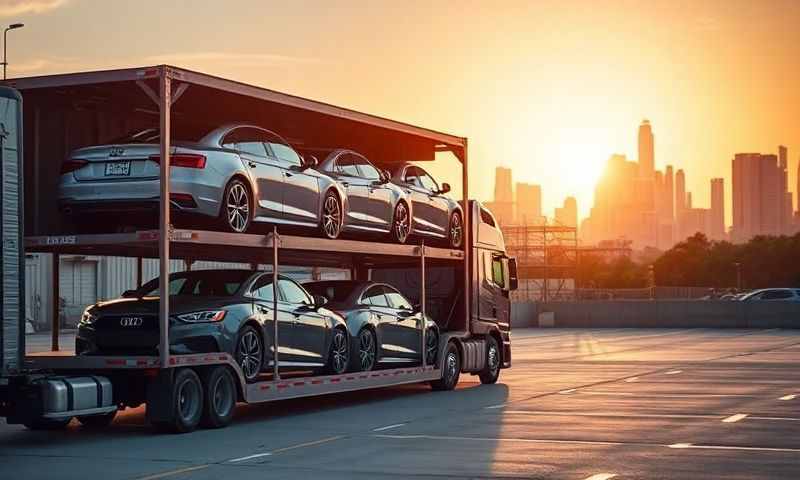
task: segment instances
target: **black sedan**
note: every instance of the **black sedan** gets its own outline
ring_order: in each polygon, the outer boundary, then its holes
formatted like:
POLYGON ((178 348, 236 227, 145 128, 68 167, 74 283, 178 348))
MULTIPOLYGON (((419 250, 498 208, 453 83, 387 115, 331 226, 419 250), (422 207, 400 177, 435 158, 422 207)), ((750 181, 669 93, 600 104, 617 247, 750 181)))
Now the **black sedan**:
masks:
MULTIPOLYGON (((274 326, 273 273, 243 270, 199 270, 170 274, 169 285, 171 314, 169 331, 170 351, 175 354, 226 352, 234 356, 248 382, 254 381, 261 371, 273 363, 272 351, 274 326)), ((348 366, 350 353, 346 323, 339 315, 323 307, 325 299, 311 296, 301 285, 286 277, 278 276, 278 311, 279 363, 280 367, 323 369, 329 373, 344 373, 348 366)), ((76 353, 80 355, 157 355, 159 339, 158 327, 159 283, 155 278, 137 290, 127 292, 119 299, 97 303, 86 308, 79 325, 76 341, 76 353)))
MULTIPOLYGON (((309 291, 328 300, 327 307, 345 318, 352 342, 351 371, 369 371, 379 364, 419 363, 421 359, 422 341, 421 334, 423 325, 421 313, 401 294, 390 285, 366 281, 320 281, 303 284, 309 291)), ((439 331, 435 322, 426 317, 426 364, 431 365, 435 364, 438 351, 439 331)))

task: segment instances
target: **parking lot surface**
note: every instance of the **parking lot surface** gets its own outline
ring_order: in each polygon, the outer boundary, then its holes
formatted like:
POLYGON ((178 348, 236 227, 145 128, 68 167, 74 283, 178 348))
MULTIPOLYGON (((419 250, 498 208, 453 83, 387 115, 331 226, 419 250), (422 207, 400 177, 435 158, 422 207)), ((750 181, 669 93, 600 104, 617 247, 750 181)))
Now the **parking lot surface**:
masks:
POLYGON ((498 385, 481 386, 476 377, 463 374, 457 392, 433 392, 424 384, 257 405, 240 405, 233 425, 223 430, 203 430, 187 435, 157 435, 145 424, 143 408, 122 412, 111 427, 97 432, 83 429, 75 422, 64 432, 33 432, 16 425, 0 425, 0 477, 11 479, 213 479, 314 478, 337 479, 451 478, 658 479, 800 479, 800 330, 517 329, 513 335, 513 367, 502 372, 498 385))

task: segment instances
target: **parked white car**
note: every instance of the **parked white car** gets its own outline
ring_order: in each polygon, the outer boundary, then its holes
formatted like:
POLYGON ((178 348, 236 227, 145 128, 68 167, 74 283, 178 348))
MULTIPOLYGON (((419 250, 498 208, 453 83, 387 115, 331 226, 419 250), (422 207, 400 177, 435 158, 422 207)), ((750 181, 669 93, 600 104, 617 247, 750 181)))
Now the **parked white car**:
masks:
POLYGON ((750 292, 740 297, 739 301, 781 301, 800 302, 800 289, 792 288, 770 288, 768 289, 761 289, 750 292))

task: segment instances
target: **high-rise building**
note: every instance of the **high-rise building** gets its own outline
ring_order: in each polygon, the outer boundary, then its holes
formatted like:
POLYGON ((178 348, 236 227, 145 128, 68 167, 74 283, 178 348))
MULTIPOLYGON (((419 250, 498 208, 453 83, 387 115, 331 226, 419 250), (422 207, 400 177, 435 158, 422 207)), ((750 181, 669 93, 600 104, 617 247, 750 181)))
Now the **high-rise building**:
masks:
POLYGON ((510 168, 500 167, 496 167, 495 174, 494 199, 492 202, 487 202, 487 207, 491 210, 499 224, 504 226, 514 223, 514 200, 512 186, 512 172, 510 168))
POLYGON ((686 198, 685 175, 683 169, 678 169, 675 175, 675 214, 679 223, 683 213, 686 208, 686 198))
POLYGON ((515 223, 522 225, 540 225, 544 223, 544 218, 542 214, 542 193, 541 186, 532 184, 522 183, 516 183, 516 210, 515 223))
POLYGON ((798 198, 796 199, 797 207, 798 217, 800 217, 800 156, 798 156, 797 171, 797 183, 796 187, 795 196, 798 198))
POLYGON ((674 221, 674 181, 673 168, 671 165, 667 165, 665 169, 664 179, 665 185, 665 201, 667 205, 665 211, 665 218, 672 222, 674 221))
POLYGON ((786 196, 782 188, 783 183, 779 161, 776 155, 764 155, 756 153, 741 153, 735 155, 732 161, 733 185, 733 223, 732 232, 734 241, 743 242, 756 235, 776 235, 782 232, 782 212, 785 207, 786 196))
POLYGON ((577 202, 575 198, 570 196, 565 199, 562 207, 556 208, 554 218, 557 225, 572 227, 577 227, 577 202))
POLYGON ((715 240, 721 240, 725 239, 724 206, 724 180, 721 178, 713 178, 711 181, 711 203, 709 223, 709 236, 715 240))
POLYGON ((645 119, 639 127, 638 136, 638 148, 639 176, 645 178, 653 178, 655 169, 654 148, 654 137, 651 126, 649 121, 645 119))
POLYGON ((786 146, 778 145, 778 165, 782 194, 780 216, 780 233, 786 234, 790 233, 792 226, 792 201, 791 194, 788 190, 788 151, 786 146))

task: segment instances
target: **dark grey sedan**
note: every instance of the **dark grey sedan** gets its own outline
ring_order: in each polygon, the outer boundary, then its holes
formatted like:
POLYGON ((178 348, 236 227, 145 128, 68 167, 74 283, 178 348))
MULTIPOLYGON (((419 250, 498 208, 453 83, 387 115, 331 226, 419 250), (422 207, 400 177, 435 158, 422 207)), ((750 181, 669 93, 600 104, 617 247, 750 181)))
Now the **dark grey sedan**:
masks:
MULTIPOLYGON (((328 300, 327 307, 344 317, 351 335, 351 371, 369 371, 379 364, 419 363, 421 359, 422 341, 421 334, 423 326, 421 313, 406 298, 390 285, 365 281, 320 281, 303 284, 309 291, 328 300)), ((431 365, 435 364, 438 351, 439 333, 437 324, 428 317, 424 325, 426 329, 426 364, 431 365)))
MULTIPOLYGON (((272 343, 274 328, 273 273, 242 270, 199 270, 171 274, 169 282, 170 300, 170 352, 177 354, 229 352, 241 367, 247 381, 254 381, 262 370, 273 364, 272 343)), ((278 276, 278 310, 279 364, 281 368, 323 369, 330 373, 344 373, 348 367, 350 350, 346 323, 339 315, 322 306, 324 298, 311 296, 302 286, 287 277, 278 276)), ((122 298, 89 306, 82 315, 76 338, 76 353, 80 355, 124 354, 156 355, 159 341, 158 323, 159 279, 154 279, 135 291, 126 292, 122 298)))

